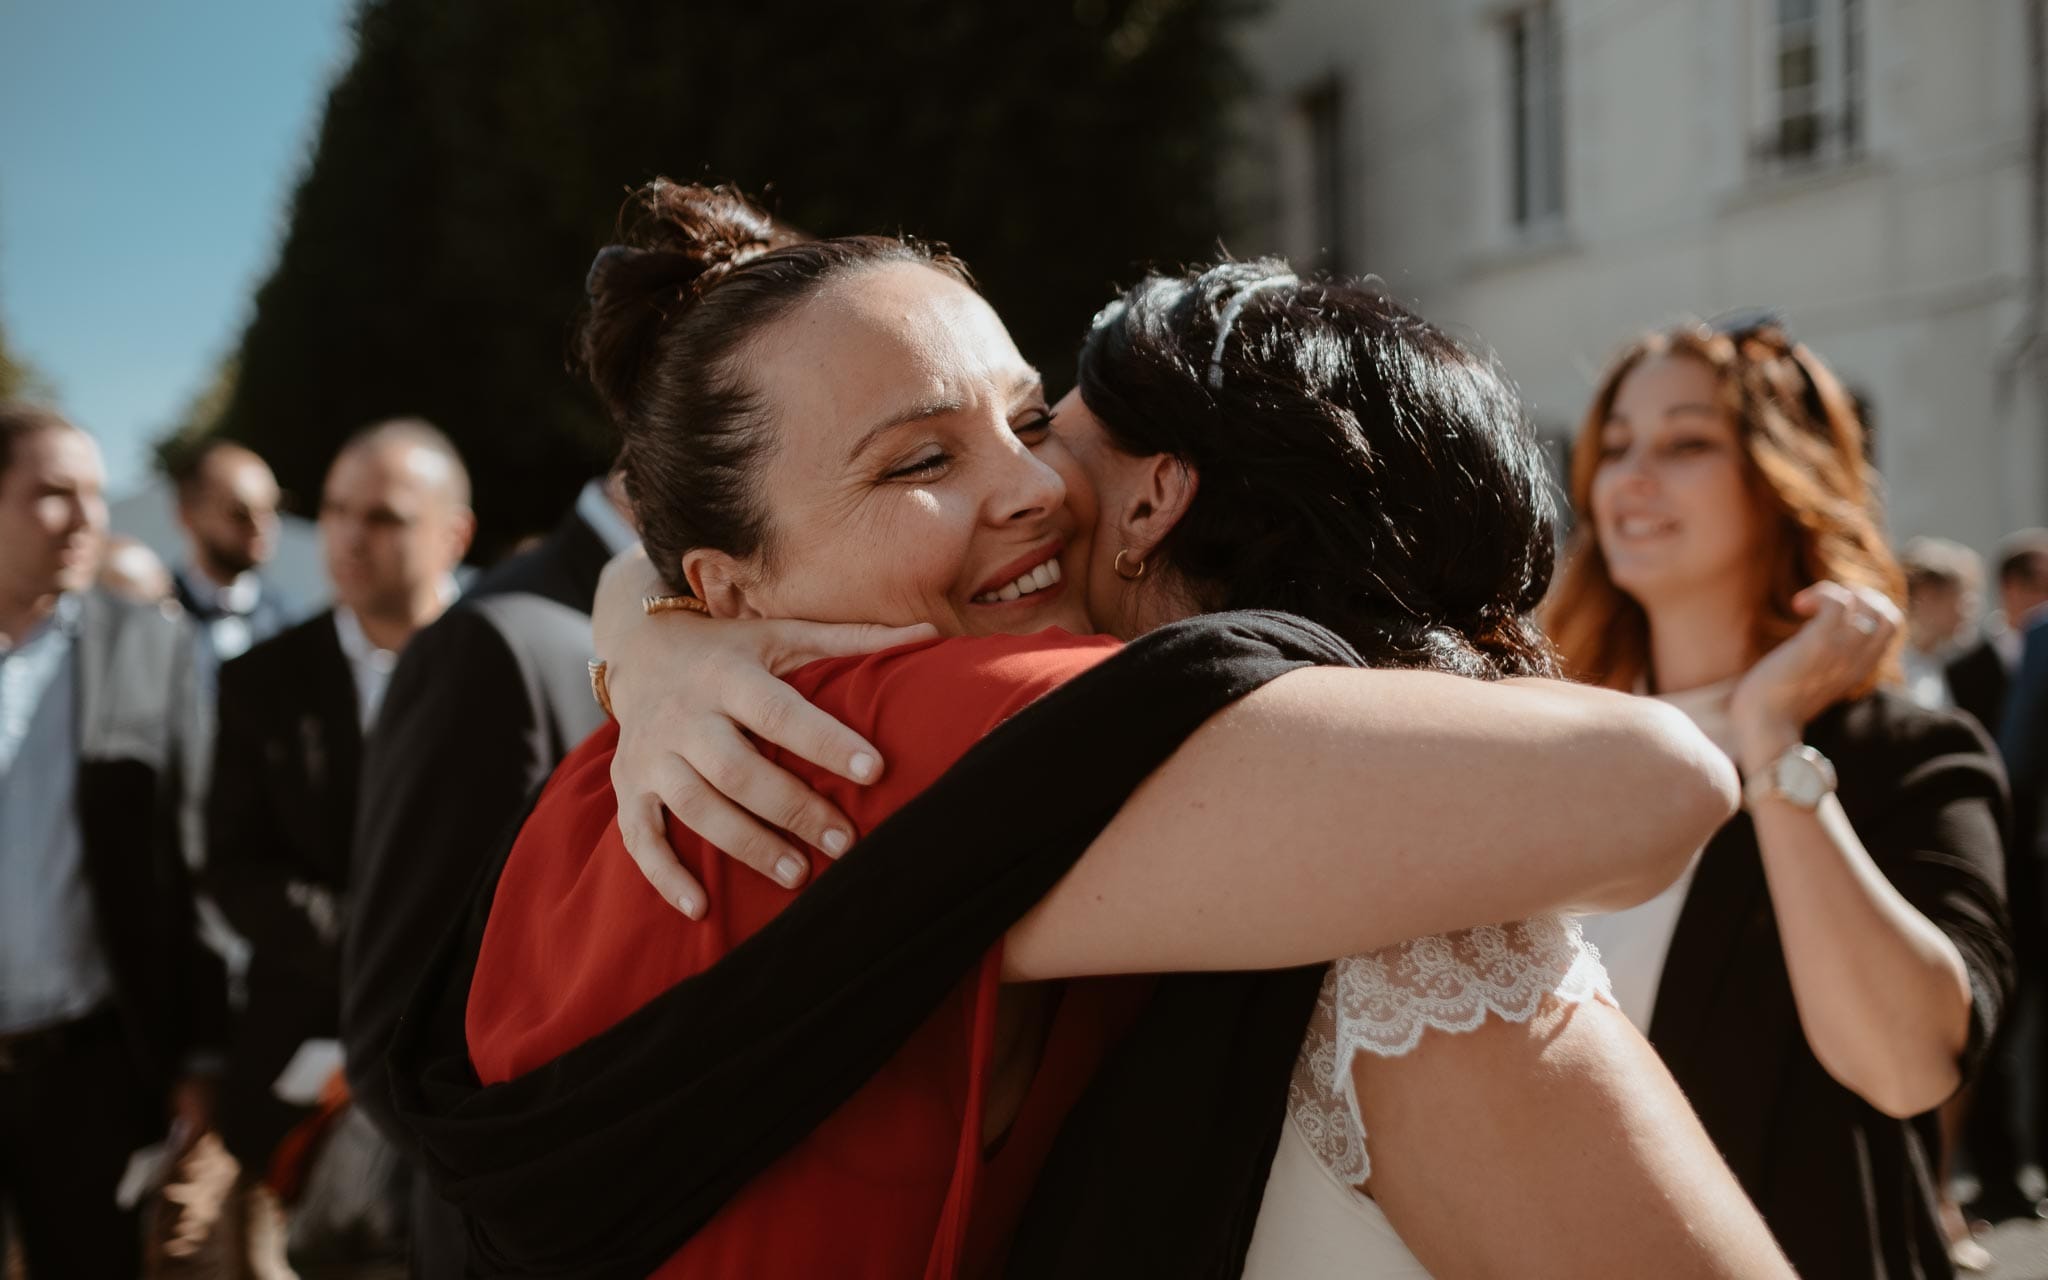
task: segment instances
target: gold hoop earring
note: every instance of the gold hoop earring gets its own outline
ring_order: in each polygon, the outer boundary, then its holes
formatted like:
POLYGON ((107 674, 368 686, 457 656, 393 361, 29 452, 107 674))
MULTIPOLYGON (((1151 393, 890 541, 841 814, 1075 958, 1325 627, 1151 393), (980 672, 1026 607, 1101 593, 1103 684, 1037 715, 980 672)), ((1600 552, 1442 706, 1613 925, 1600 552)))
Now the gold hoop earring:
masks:
POLYGON ((1113 563, 1113 568, 1119 578, 1129 582, 1134 582, 1143 578, 1147 570, 1147 562, 1142 559, 1136 561, 1134 570, 1127 567, 1125 561, 1129 553, 1129 548, 1118 550, 1113 563))

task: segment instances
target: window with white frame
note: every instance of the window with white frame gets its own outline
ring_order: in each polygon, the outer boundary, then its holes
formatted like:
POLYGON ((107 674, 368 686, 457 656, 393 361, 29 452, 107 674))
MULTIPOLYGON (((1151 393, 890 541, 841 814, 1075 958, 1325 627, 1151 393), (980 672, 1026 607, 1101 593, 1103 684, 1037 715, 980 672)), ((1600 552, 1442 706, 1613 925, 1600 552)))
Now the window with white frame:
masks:
POLYGON ((1510 13, 1505 20, 1509 84, 1510 216, 1514 228, 1526 229, 1558 220, 1563 214, 1564 173, 1562 40, 1555 5, 1547 0, 1510 13))
POLYGON ((1763 122, 1754 146, 1758 160, 1766 169, 1781 170, 1824 165, 1860 156, 1864 142, 1865 54, 1865 0, 1764 0, 1768 20, 1764 24, 1763 122))

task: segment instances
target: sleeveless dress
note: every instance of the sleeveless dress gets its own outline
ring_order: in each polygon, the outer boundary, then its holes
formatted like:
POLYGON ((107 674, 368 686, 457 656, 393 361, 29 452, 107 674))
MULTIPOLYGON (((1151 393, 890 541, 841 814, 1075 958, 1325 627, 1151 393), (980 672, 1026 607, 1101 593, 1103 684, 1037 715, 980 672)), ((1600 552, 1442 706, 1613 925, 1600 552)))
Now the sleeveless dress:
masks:
POLYGON ((1356 1189, 1369 1178, 1372 1166, 1367 1135, 1353 1085, 1352 1066, 1360 1053, 1392 1058, 1427 1052, 1433 1035, 1472 1032, 1491 1016, 1520 1024, 1536 1013, 1546 996, 1571 1005, 1597 999, 1612 1004, 1606 972, 1574 919, 1547 916, 1502 926, 1488 926, 1418 939, 1334 962, 1323 984, 1290 1085, 1289 1112, 1273 1162, 1243 1275, 1248 1280, 1426 1280, 1428 1275, 1374 1200, 1356 1189))

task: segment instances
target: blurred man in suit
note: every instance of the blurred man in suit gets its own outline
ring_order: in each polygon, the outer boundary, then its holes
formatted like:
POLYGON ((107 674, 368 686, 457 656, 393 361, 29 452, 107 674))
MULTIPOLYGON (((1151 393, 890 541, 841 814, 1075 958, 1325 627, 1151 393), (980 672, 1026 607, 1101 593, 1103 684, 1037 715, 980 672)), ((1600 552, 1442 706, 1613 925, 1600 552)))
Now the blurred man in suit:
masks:
POLYGON ((1985 637, 1950 663, 1946 675, 1956 706, 1977 718, 1999 743, 2012 786, 2012 829, 2007 852, 2008 901, 2013 923, 2020 988, 1996 1052, 1989 1060, 1977 1086, 1969 1140, 1982 1189, 1974 1210, 1991 1221, 2037 1212, 2036 1204, 2019 1187, 2020 1172, 2048 1150, 2048 1048, 2043 1036, 2042 979, 2048 955, 2040 841, 2040 738, 2048 726, 2048 634, 2040 624, 2048 609, 2048 529, 2028 529, 2011 534, 2001 545, 1997 561, 2000 610, 1987 624, 1985 637), (2037 691, 2022 690, 2023 663, 2033 666, 2037 691), (2027 1114, 2036 1118, 2030 1132, 2020 1122, 2027 1114))
POLYGON ((1981 603, 1982 561, 1973 550, 1944 538, 1920 537, 1908 540, 1898 556, 1906 579, 1906 643, 1902 656, 1906 695, 1916 704, 1933 709, 1946 709, 1954 705, 1945 667, 1969 637, 1981 603))
POLYGON ((212 1083, 225 1033, 226 991, 220 961, 199 942, 182 840, 197 792, 199 723, 191 629, 157 607, 123 603, 90 590, 106 528, 100 455, 92 439, 52 411, 0 403, 0 1209, 12 1214, 30 1277, 137 1275, 141 1263, 138 1215, 115 1198, 133 1153, 172 1134, 174 1149, 186 1146, 210 1125, 212 1083))
POLYGON ((2024 630, 2032 617, 2048 603, 2048 529, 2028 529, 2011 534, 1999 547, 1996 570, 2000 610, 1986 625, 1984 637, 1949 663, 1946 674, 1954 705, 1976 717, 1995 740, 2000 736, 2006 699, 2020 664, 2024 630))
MULTIPOLYGON (((392 1112, 383 1057, 416 980, 447 927, 462 913, 472 881, 523 810, 528 795, 602 719, 589 690, 590 611, 603 565, 637 541, 616 481, 592 480, 546 540, 487 573, 454 608, 406 646, 364 758, 353 862, 353 892, 343 952, 343 1035, 352 1097, 395 1142, 407 1141, 392 1112)), ((433 1277, 463 1275, 461 1225, 420 1178, 414 1200, 414 1274, 433 1277)))
POLYGON ((325 479, 318 525, 335 607, 265 641, 220 668, 214 771, 208 806, 206 886, 236 931, 251 945, 246 1004, 232 1041, 218 1112, 222 1137, 249 1177, 264 1177, 281 1140, 314 1109, 279 1097, 274 1084, 305 1045, 310 1062, 329 1055, 339 1067, 341 914, 346 892, 364 735, 378 712, 393 668, 415 633, 438 618, 455 598, 454 571, 467 551, 474 528, 468 472, 448 437, 424 421, 401 419, 369 426, 342 445, 325 479))
POLYGON ((260 456, 240 445, 218 439, 206 441, 177 462, 171 473, 176 489, 177 517, 187 539, 188 560, 173 573, 178 600, 199 625, 202 690, 210 691, 217 666, 283 629, 295 617, 296 607, 260 573, 278 545, 280 491, 270 468, 260 456))

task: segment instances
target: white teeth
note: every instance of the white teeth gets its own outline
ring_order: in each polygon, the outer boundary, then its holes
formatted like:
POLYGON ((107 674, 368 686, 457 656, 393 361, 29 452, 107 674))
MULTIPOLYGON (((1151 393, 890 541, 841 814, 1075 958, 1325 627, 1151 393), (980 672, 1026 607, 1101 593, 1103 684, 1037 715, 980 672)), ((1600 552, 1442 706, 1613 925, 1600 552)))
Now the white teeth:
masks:
POLYGON ((1012 601, 1034 592, 1044 590, 1062 581, 1062 572, 1056 559, 1047 561, 995 591, 976 596, 973 600, 978 603, 991 603, 1012 601))

